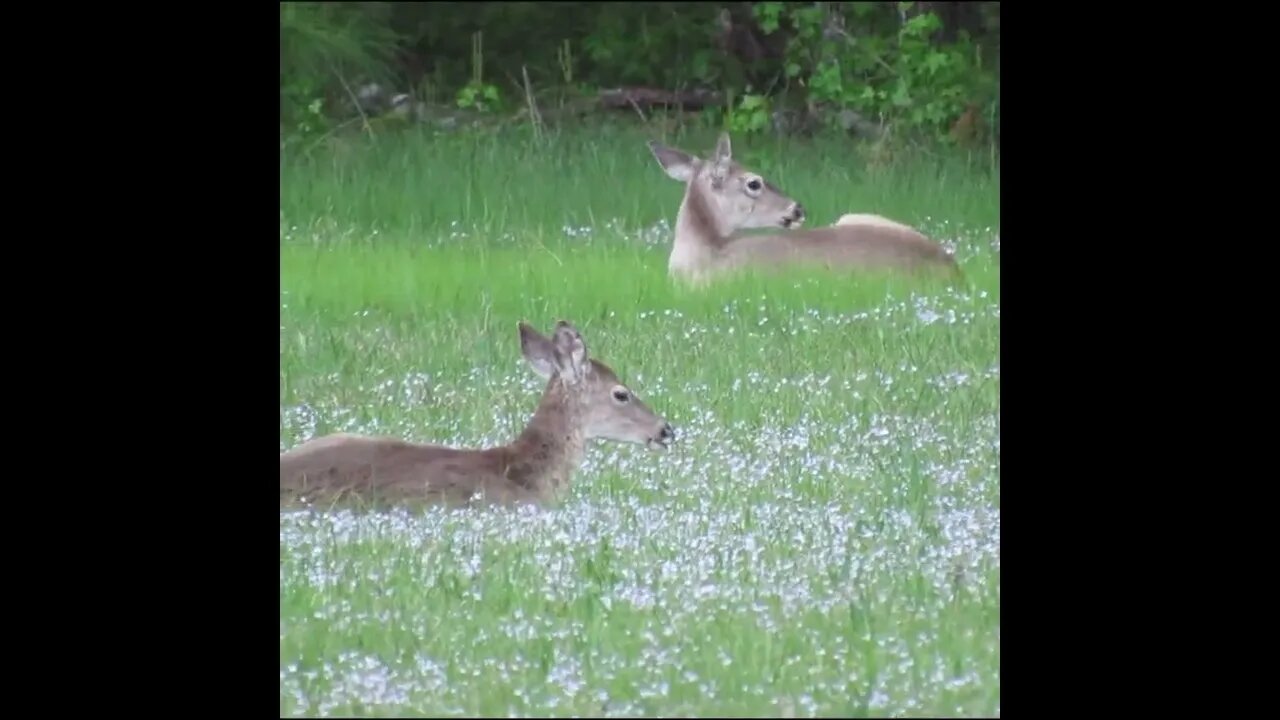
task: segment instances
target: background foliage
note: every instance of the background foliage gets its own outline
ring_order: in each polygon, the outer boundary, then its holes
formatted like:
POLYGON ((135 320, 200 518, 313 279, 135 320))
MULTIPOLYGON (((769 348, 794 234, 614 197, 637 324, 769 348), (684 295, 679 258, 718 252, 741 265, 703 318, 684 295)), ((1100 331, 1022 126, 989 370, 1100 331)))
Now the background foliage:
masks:
POLYGON ((559 122, 554 110, 594 96, 600 89, 638 86, 672 91, 702 89, 718 92, 718 103, 677 117, 679 122, 724 126, 737 133, 842 131, 882 141, 975 146, 999 144, 999 2, 637 2, 627 3, 555 2, 281 3, 281 114, 283 142, 323 135, 343 123, 358 122, 365 130, 385 107, 367 107, 363 117, 357 114, 359 89, 376 82, 390 94, 406 94, 425 117, 453 122, 459 110, 498 120, 559 122))

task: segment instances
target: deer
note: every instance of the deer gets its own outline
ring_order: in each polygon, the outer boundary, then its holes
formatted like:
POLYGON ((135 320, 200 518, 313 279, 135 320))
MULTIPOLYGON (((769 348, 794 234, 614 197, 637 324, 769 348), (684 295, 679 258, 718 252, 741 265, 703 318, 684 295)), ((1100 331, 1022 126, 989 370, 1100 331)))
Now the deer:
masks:
POLYGON ((699 285, 726 273, 748 269, 772 270, 802 266, 842 269, 888 270, 961 277, 958 265, 946 249, 913 228, 877 215, 845 214, 832 226, 799 229, 805 219, 804 206, 757 173, 733 160, 729 134, 721 132, 713 156, 705 159, 651 140, 646 144, 662 169, 671 178, 686 185, 678 212, 668 268, 669 276, 699 285), (738 231, 778 228, 788 232, 739 236, 738 231))
POLYGON ((384 508, 393 506, 508 507, 527 505, 544 508, 563 498, 585 457, 587 442, 598 439, 641 445, 652 451, 667 451, 676 438, 672 425, 643 402, 608 365, 590 355, 580 332, 569 321, 558 320, 550 339, 521 319, 518 326, 522 357, 547 383, 531 419, 515 439, 503 445, 485 448, 462 448, 341 432, 310 440, 280 455, 281 507, 328 505, 384 508))

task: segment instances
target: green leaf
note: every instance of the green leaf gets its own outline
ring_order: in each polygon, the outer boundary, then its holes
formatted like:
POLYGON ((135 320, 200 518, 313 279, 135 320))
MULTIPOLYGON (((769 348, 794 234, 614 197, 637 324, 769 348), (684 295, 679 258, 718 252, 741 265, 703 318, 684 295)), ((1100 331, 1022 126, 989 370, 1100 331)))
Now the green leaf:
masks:
POLYGON ((931 74, 935 73, 940 69, 946 67, 952 59, 945 53, 933 51, 926 56, 924 64, 925 69, 931 74))
POLYGON ((905 79, 900 79, 896 85, 894 91, 892 102, 895 106, 904 107, 911 105, 912 100, 909 88, 905 79))
POLYGON ((778 2, 763 2, 755 5, 753 9, 754 13, 761 28, 766 34, 770 34, 778 29, 779 25, 779 19, 782 8, 782 3, 778 2))

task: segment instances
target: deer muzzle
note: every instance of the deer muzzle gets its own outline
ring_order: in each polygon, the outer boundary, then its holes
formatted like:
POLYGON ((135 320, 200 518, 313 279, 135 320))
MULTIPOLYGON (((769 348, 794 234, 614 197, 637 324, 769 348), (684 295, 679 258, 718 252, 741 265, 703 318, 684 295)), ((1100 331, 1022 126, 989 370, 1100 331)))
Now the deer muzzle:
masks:
POLYGON ((783 228, 788 228, 797 227, 803 224, 805 217, 805 211, 802 205, 798 202, 794 202, 787 210, 782 219, 781 224, 783 228))
POLYGON ((667 450, 675 440, 675 432, 670 423, 664 423, 657 436, 649 439, 646 445, 651 450, 667 450))

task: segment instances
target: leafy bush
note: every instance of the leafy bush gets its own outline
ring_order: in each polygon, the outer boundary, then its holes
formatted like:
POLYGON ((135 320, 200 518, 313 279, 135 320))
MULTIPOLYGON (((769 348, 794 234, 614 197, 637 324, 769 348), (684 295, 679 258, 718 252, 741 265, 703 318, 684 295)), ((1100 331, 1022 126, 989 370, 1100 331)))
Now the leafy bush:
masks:
POLYGON ((309 135, 325 129, 332 112, 326 113, 324 106, 347 92, 342 86, 358 81, 393 82, 395 57, 402 44, 401 38, 388 21, 390 3, 281 2, 280 7, 280 106, 282 133, 309 135))
POLYGON ((341 81, 376 81, 439 103, 481 111, 510 113, 523 103, 525 71, 536 91, 557 88, 589 93, 601 88, 638 84, 673 90, 702 86, 724 91, 725 105, 703 113, 706 120, 746 134, 780 128, 782 115, 804 116, 807 128, 817 123, 844 130, 888 128, 894 137, 940 140, 986 140, 998 126, 999 3, 827 2, 707 3, 703 2, 387 3, 290 3, 281 4, 281 112, 284 131, 305 134, 322 130, 352 93, 341 81), (483 36, 483 54, 475 52, 483 36))
POLYGON ((996 107, 998 82, 994 73, 983 69, 981 50, 962 29, 955 41, 943 43, 935 39, 942 28, 940 17, 932 11, 911 13, 916 3, 803 3, 762 2, 754 5, 754 14, 765 33, 779 32, 786 25, 792 34, 785 57, 785 75, 802 86, 806 104, 834 111, 822 115, 831 124, 840 123, 841 110, 851 110, 907 132, 942 139, 970 107, 996 107))

